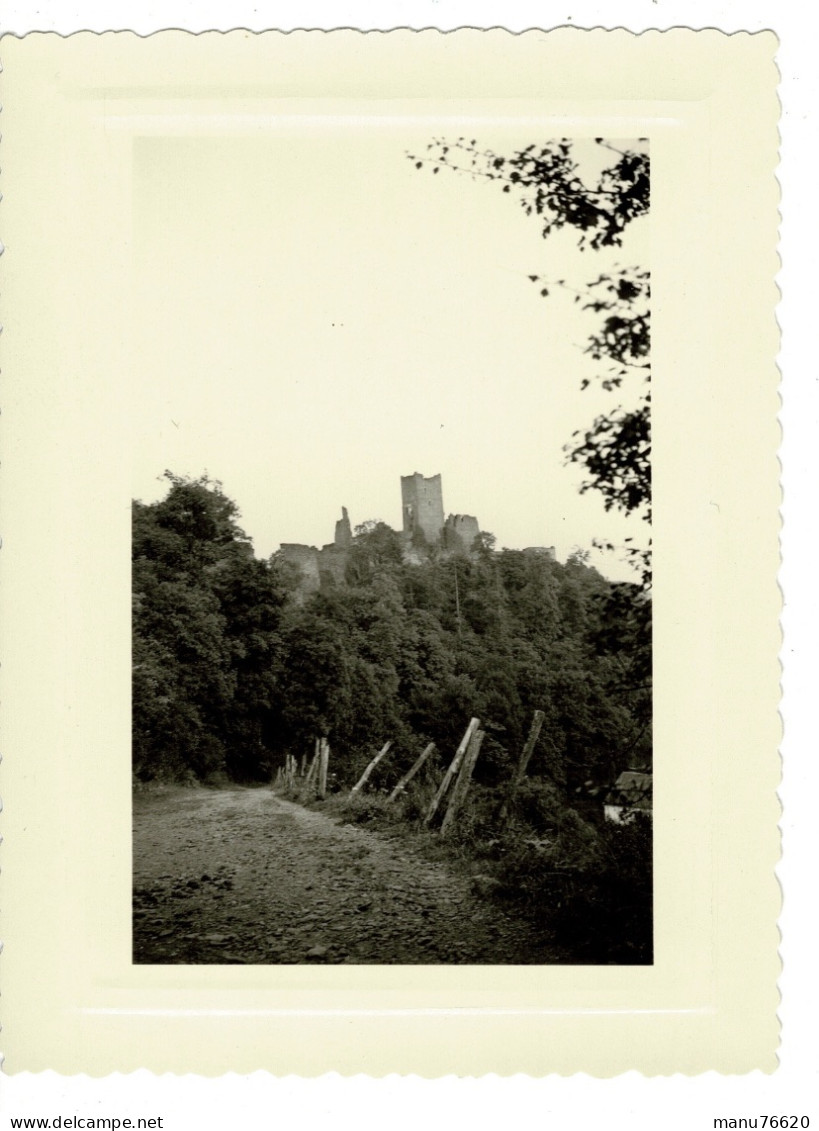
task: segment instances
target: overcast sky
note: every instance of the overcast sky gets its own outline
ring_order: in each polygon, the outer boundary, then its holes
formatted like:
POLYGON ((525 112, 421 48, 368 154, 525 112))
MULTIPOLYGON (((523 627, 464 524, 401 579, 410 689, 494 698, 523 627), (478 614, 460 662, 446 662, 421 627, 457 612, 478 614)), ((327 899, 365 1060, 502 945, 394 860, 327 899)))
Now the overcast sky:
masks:
MULTIPOLYGON (((610 394, 580 390, 581 378, 594 372, 581 347, 596 323, 562 294, 543 299, 526 275, 536 273, 577 283, 591 280, 613 263, 649 265, 647 224, 635 223, 617 253, 579 252, 574 232, 542 240, 539 227, 500 186, 446 172, 417 171, 405 153, 422 151, 433 136, 467 134, 502 154, 554 135, 537 123, 399 121, 387 114, 371 118, 278 117, 268 119, 239 136, 145 137, 134 148, 134 278, 142 315, 133 494, 148 503, 164 495, 163 471, 217 477, 239 508, 258 555, 267 556, 282 542, 328 543, 343 504, 354 525, 370 518, 401 528, 400 475, 442 473, 445 512, 474 514, 501 546, 556 545, 559 559, 595 538, 645 537, 644 524, 605 513, 598 494, 578 495, 580 472, 564 462, 563 447, 573 432, 615 402, 610 394)), ((615 157, 584 140, 577 148, 590 163, 615 157)), ((593 559, 611 578, 630 575, 615 559, 593 559)))

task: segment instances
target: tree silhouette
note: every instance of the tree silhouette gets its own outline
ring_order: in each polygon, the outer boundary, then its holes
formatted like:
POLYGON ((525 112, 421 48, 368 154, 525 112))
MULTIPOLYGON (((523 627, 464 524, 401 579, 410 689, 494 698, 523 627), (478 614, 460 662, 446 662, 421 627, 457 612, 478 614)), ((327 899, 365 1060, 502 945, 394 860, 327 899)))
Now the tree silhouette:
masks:
MULTIPOLYGON (((537 273, 528 277, 545 298, 555 289, 573 293, 573 301, 602 318, 597 330, 589 336, 585 351, 601 367, 595 379, 603 389, 618 396, 619 403, 574 434, 565 447, 568 460, 583 467, 587 476, 580 491, 594 490, 602 494, 604 506, 651 521, 650 336, 650 275, 643 267, 621 267, 598 276, 581 289, 571 288, 564 279, 548 279, 537 273), (625 392, 631 392, 632 403, 624 405, 625 392)), ((441 168, 500 184, 504 193, 515 193, 526 215, 538 218, 543 239, 566 227, 578 230, 580 250, 620 247, 628 224, 648 214, 650 205, 650 166, 648 153, 642 147, 621 149, 599 137, 595 142, 615 154, 615 160, 590 181, 585 180, 571 139, 559 139, 531 145, 506 156, 478 147, 477 140, 436 138, 421 156, 407 154, 418 169, 429 168, 437 175, 441 168)), ((650 552, 633 546, 625 551, 640 572, 643 588, 650 587, 650 552)))

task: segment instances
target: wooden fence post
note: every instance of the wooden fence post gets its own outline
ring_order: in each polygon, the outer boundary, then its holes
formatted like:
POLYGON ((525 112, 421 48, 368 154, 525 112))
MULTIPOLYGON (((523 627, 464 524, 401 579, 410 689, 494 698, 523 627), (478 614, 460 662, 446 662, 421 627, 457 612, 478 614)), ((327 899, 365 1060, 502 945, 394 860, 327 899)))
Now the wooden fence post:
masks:
POLYGON ((430 743, 415 762, 411 768, 400 780, 391 793, 388 798, 388 802, 394 801, 399 794, 403 791, 412 779, 435 750, 435 743, 430 743))
POLYGON ((308 788, 311 785, 315 777, 319 762, 319 754, 318 750, 314 755, 306 775, 305 784, 308 788))
POLYGON ((522 781, 539 735, 544 718, 544 712, 540 710, 535 710, 528 737, 510 786, 507 796, 502 806, 499 814, 501 818, 506 817, 518 788, 522 781))
POLYGON ((378 753, 367 766, 358 782, 351 788, 351 795, 355 794, 360 791, 379 762, 385 757, 392 745, 392 741, 387 741, 378 753))
POLYGON ((473 717, 469 724, 453 759, 447 771, 435 796, 425 819, 425 824, 429 825, 436 813, 441 801, 449 787, 452 779, 459 769, 465 752, 473 734, 479 725, 479 719, 473 717))
POLYGON ((471 783, 472 775, 485 733, 481 730, 477 730, 473 733, 463 765, 453 789, 451 798, 441 826, 441 836, 445 835, 462 805, 471 783))
POLYGON ((321 740, 320 749, 318 787, 318 797, 323 800, 326 796, 329 758, 329 745, 327 739, 323 737, 321 740))

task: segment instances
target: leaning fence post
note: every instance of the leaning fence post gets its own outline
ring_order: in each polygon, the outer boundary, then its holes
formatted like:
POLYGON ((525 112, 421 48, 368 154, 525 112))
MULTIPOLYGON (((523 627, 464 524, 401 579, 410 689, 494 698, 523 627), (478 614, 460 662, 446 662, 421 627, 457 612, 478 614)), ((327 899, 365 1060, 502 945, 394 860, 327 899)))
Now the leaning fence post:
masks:
POLYGON ((513 801, 517 790, 523 779, 540 732, 545 713, 541 710, 535 710, 528 737, 510 786, 507 796, 502 806, 499 814, 501 818, 506 816, 513 801))
POLYGON ((385 757, 392 745, 392 741, 387 741, 378 753, 367 766, 358 782, 351 788, 351 795, 355 794, 360 791, 379 762, 385 757))
POLYGON ((323 800, 326 796, 329 755, 329 745, 327 739, 323 737, 321 740, 319 766, 318 797, 323 800))
POLYGON ((391 793, 388 798, 388 802, 394 801, 398 795, 402 792, 434 751, 435 747, 435 743, 430 743, 425 749, 409 770, 399 781, 391 793))
POLYGON ((474 732, 479 724, 479 719, 473 717, 469 724, 453 759, 443 779, 435 796, 425 819, 425 824, 430 824, 455 774, 460 767, 462 759, 474 732))
POLYGON ((315 777, 319 762, 319 752, 317 751, 314 755, 306 775, 305 784, 308 788, 312 784, 315 777))
POLYGON ((445 835, 463 803, 470 785, 473 772, 485 733, 481 730, 476 730, 473 734, 465 758, 464 763, 453 789, 451 798, 441 826, 441 835, 445 835))

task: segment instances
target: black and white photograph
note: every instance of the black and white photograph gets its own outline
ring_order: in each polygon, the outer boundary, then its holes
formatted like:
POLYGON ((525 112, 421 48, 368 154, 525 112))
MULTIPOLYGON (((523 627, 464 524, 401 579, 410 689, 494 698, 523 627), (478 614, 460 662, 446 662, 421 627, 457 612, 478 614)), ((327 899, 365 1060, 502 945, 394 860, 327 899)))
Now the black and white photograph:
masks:
POLYGON ((649 138, 554 136, 543 118, 383 113, 374 103, 355 116, 304 111, 258 119, 245 137, 138 137, 133 154, 135 255, 142 371, 133 480, 133 962, 140 964, 652 964, 652 749, 649 138))
MULTIPOLYGON (((773 1074, 779 1054, 780 913, 790 915, 780 882, 779 552, 777 38, 769 32, 489 29, 357 31, 331 30, 45 34, 3 38, 3 334, 3 683, 6 711, 3 757, 4 1060, 8 1073, 156 1078, 135 1108, 102 1117, 163 1120, 162 1081, 281 1081, 262 1122, 301 1121, 296 1078, 563 1079, 572 1113, 610 1076, 773 1074)), ((202 1127, 235 1121, 242 1105, 206 1111, 202 1127)))

